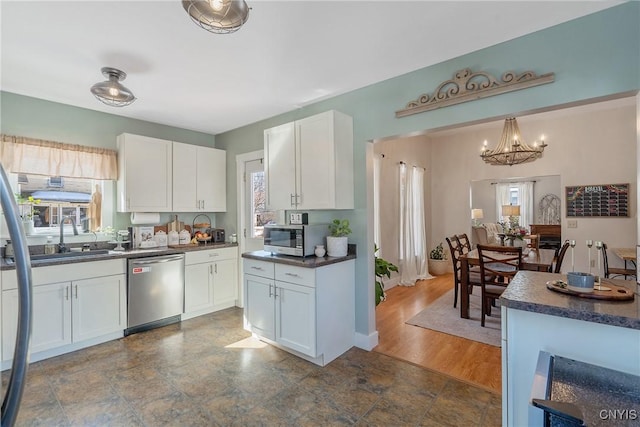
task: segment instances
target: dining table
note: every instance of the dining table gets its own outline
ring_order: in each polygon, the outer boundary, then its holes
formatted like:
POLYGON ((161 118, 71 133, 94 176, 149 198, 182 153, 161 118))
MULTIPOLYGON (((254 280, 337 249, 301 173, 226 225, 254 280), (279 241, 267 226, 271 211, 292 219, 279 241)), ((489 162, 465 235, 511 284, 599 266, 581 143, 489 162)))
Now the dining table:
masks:
MULTIPOLYGON (((522 270, 527 270, 547 272, 551 272, 556 251, 553 249, 541 249, 523 248, 521 267, 522 270)), ((467 253, 460 256, 461 265, 460 317, 469 319, 469 266, 479 266, 480 262, 477 249, 473 249, 467 253)))
POLYGON ((610 248, 613 253, 624 261, 625 269, 629 268, 627 263, 630 261, 634 269, 636 265, 636 248, 610 248))

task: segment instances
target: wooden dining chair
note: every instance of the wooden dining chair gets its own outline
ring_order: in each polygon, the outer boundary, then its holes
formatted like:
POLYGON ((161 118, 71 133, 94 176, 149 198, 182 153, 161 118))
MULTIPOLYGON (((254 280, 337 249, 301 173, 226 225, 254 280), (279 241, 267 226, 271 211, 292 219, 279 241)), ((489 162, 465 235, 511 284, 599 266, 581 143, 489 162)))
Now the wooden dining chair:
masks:
POLYGON ((485 316, 490 314, 491 306, 501 295, 517 272, 521 269, 522 259, 522 247, 502 247, 482 245, 478 245, 478 254, 480 265, 481 293, 481 326, 485 327, 485 316))
POLYGON ((456 236, 463 254, 465 254, 471 251, 472 247, 471 242, 467 234, 466 233, 462 233, 457 235, 456 236))
POLYGON ((569 240, 566 240, 562 246, 554 260, 554 267, 553 272, 556 273, 560 273, 564 257, 570 245, 569 240))
POLYGON ((633 269, 609 267, 608 263, 607 252, 607 246, 604 242, 601 249, 603 262, 604 274, 604 278, 613 278, 619 276, 624 276, 625 281, 629 277, 636 277, 636 271, 633 269))
MULTIPOLYGON (((459 256, 469 253, 464 251, 463 246, 457 236, 458 235, 454 235, 445 239, 447 242, 450 249, 454 276, 454 309, 457 305, 459 290, 463 285, 461 282, 461 273, 462 263, 459 256)), ((467 293, 472 295, 474 286, 480 286, 481 284, 479 267, 470 267, 468 273, 467 293)))

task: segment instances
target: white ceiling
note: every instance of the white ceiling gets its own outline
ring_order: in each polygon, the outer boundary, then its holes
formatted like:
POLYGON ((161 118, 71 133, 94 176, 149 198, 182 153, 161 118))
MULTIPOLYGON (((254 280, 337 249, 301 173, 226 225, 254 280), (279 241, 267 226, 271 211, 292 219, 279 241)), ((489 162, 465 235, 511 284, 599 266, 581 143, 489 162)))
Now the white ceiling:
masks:
POLYGON ((359 88, 619 4, 622 1, 442 1, 282 1, 246 0, 252 8, 248 22, 235 34, 221 35, 209 33, 193 24, 179 1, 2 1, 0 5, 1 27, 1 90, 90 109, 212 134, 216 134, 299 108, 310 103, 359 88), (130 106, 119 108, 104 106, 90 94, 89 87, 104 79, 99 70, 104 66, 119 68, 129 75, 123 83, 139 98, 130 106))

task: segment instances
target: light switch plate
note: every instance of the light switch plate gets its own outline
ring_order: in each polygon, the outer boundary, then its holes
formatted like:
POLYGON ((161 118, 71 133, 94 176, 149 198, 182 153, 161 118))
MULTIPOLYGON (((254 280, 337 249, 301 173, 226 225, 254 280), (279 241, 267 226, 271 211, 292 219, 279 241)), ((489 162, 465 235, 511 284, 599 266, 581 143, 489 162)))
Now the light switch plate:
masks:
POLYGON ((567 228, 577 228, 577 220, 567 220, 567 228))

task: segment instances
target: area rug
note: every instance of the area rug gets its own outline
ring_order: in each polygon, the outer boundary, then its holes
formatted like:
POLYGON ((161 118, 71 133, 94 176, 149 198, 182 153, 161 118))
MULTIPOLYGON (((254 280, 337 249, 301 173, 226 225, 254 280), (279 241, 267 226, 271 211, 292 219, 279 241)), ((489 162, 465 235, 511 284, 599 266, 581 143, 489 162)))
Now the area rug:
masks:
POLYGON ((491 316, 485 316, 485 327, 481 327, 480 323, 481 311, 479 289, 474 290, 474 294, 470 295, 469 319, 460 318, 459 302, 457 308, 453 308, 453 289, 432 303, 404 323, 441 332, 494 346, 501 347, 501 327, 500 306, 492 307, 491 316))

